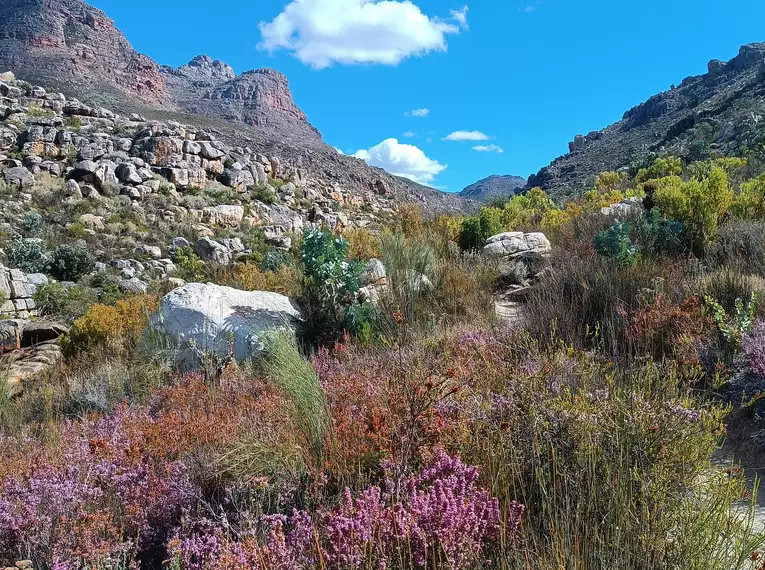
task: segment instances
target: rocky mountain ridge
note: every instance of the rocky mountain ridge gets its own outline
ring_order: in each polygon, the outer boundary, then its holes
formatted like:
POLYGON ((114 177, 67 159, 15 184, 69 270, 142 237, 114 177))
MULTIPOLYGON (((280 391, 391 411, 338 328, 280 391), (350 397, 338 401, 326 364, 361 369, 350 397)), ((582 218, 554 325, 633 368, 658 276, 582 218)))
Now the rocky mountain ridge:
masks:
POLYGON ((492 175, 468 186, 458 194, 465 198, 485 202, 498 198, 511 197, 524 189, 527 183, 527 179, 519 176, 507 175, 492 175))
POLYGON ((677 86, 656 95, 626 112, 620 121, 601 130, 577 136, 569 144, 569 153, 556 159, 549 165, 530 177, 527 188, 538 186, 558 197, 579 193, 591 185, 600 171, 615 170, 641 164, 659 155, 672 153, 695 161, 713 155, 745 155, 762 147, 765 137, 765 42, 741 46, 738 55, 729 61, 711 60, 706 74, 686 78, 677 86))
POLYGON ((0 6, 0 71, 11 70, 20 78, 64 95, 67 100, 77 100, 94 109, 103 108, 125 117, 134 113, 151 119, 189 124, 212 133, 234 147, 247 147, 266 155, 277 155, 326 180, 360 196, 383 185, 396 202, 417 202, 429 211, 462 211, 474 205, 453 194, 448 194, 392 176, 357 159, 342 156, 322 141, 321 136, 294 102, 285 75, 270 69, 256 69, 237 75, 228 64, 200 55, 177 69, 161 65, 138 53, 104 13, 80 0, 5 0, 0 6))

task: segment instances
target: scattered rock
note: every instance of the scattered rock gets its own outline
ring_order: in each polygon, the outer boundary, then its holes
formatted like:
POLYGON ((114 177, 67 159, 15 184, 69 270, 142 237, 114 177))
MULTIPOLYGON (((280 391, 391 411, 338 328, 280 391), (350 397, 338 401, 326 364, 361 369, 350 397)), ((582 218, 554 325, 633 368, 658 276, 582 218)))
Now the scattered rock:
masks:
POLYGON ((294 334, 298 322, 301 317, 298 309, 287 296, 269 292, 248 292, 211 284, 191 283, 170 292, 162 300, 157 314, 152 317, 150 327, 167 335, 178 344, 177 364, 186 369, 197 367, 205 354, 214 354, 224 359, 231 353, 239 361, 256 354, 263 348, 262 337, 266 333, 278 330, 288 331, 294 334))

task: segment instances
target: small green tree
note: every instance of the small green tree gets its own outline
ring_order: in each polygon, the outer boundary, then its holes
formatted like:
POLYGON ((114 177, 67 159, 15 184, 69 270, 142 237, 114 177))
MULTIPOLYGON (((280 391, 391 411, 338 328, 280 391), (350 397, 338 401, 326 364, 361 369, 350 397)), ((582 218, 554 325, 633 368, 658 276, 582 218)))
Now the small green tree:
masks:
POLYGON ((57 247, 52 253, 48 268, 51 275, 62 281, 75 281, 92 270, 95 260, 93 256, 85 247, 79 245, 63 244, 57 247))

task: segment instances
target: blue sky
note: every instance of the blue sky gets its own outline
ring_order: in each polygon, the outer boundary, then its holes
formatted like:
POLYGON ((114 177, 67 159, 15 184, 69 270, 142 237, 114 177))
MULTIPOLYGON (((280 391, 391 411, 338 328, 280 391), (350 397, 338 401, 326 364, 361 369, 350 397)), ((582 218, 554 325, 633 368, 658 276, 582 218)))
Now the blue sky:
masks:
POLYGON ((527 176, 567 151, 568 140, 619 120, 624 111, 687 76, 705 73, 708 59, 731 59, 741 44, 764 40, 765 2, 757 0, 453 0, 229 0, 217 7, 198 0, 91 0, 92 4, 105 11, 138 50, 165 64, 178 66, 203 53, 231 64, 237 72, 270 66, 288 75, 294 99, 330 145, 427 184, 454 192, 489 174, 514 174, 527 176))

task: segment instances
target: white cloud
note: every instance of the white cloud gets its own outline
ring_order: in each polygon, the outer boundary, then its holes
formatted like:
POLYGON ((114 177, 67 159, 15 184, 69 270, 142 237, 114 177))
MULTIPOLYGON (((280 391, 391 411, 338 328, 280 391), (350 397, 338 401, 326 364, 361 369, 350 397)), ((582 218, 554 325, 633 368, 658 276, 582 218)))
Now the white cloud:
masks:
POLYGON ((416 136, 414 132, 410 131, 408 131, 404 133, 403 136, 407 138, 413 138, 416 136))
POLYGON ((448 141, 482 141, 489 140, 490 137, 484 133, 480 131, 455 131, 446 136, 441 140, 448 141))
POLYGON ((357 151, 354 156, 366 161, 369 165, 381 168, 392 174, 406 178, 422 184, 431 184, 435 177, 446 169, 448 165, 442 165, 438 161, 428 158, 421 149, 413 145, 399 143, 396 138, 390 138, 369 149, 357 151))
POLYGON ((336 152, 341 155, 345 155, 345 153, 340 149, 336 147, 333 147, 336 152))
POLYGON ((408 116, 415 117, 425 117, 429 115, 431 111, 427 108, 421 108, 419 109, 415 109, 411 111, 406 112, 404 116, 410 117, 408 116))
POLYGON ((272 52, 281 49, 289 50, 302 62, 318 69, 326 68, 334 64, 378 64, 395 65, 409 57, 427 54, 432 51, 447 51, 447 35, 459 33, 461 28, 467 30, 467 6, 451 12, 451 21, 427 16, 410 0, 292 0, 273 21, 259 23, 262 40, 257 47, 272 52))
POLYGON ((504 151, 500 146, 493 144, 489 145, 480 145, 472 147, 472 150, 480 152, 495 152, 499 154, 505 153, 504 151))
POLYGON ((450 10, 451 18, 456 21, 457 21, 461 28, 468 30, 467 15, 469 9, 467 5, 465 5, 459 10, 450 10))

